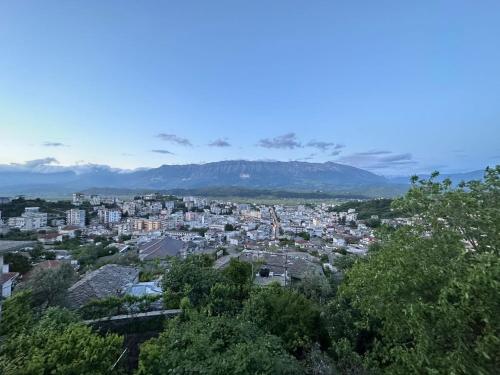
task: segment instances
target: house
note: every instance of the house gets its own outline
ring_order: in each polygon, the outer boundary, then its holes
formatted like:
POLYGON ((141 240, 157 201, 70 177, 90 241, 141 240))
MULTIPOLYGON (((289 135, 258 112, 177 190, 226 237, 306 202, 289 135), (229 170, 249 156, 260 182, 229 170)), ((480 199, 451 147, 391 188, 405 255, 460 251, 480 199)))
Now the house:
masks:
POLYGON ((63 239, 63 235, 59 233, 53 232, 49 232, 51 233, 41 234, 37 237, 39 241, 44 244, 53 244, 57 242, 61 242, 63 239))
POLYGON ((9 265, 4 263, 4 259, 3 257, 6 253, 20 250, 27 247, 33 246, 34 242, 30 241, 0 241, 0 300, 7 297, 11 296, 13 283, 19 274, 16 272, 9 272, 9 265))
POLYGON ((153 240, 142 244, 139 247, 139 259, 143 261, 159 259, 164 259, 168 257, 185 257, 188 246, 188 243, 167 236, 162 238, 153 240))
POLYGON ((139 272, 137 268, 125 266, 121 266, 114 264, 109 264, 87 274, 81 279, 68 289, 68 303, 70 308, 77 309, 93 300, 106 298, 113 296, 121 296, 126 292, 130 285, 138 282, 139 272))

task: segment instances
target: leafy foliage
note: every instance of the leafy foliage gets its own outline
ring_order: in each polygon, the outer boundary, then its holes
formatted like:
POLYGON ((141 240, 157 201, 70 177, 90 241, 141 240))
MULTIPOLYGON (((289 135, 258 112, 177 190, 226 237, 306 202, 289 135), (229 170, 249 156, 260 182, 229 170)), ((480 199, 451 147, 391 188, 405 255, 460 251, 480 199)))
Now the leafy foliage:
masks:
POLYGON ((347 273, 336 300, 330 304, 330 331, 337 355, 344 355, 350 351, 354 362, 362 362, 373 371, 398 374, 421 373, 490 374, 500 365, 500 327, 499 312, 500 261, 498 254, 499 203, 498 198, 498 182, 499 168, 488 171, 484 182, 472 182, 452 190, 449 182, 417 181, 407 196, 395 202, 397 208, 416 215, 414 225, 383 234, 378 250, 370 252, 367 260, 355 263, 347 273))
POLYGON ((392 218, 397 215, 397 211, 394 211, 391 206, 392 199, 371 199, 373 200, 357 201, 350 201, 336 206, 332 208, 332 211, 337 212, 346 212, 350 209, 355 209, 358 214, 358 219, 363 220, 371 219, 370 218, 375 215, 381 218, 392 218))
POLYGON ((290 352, 300 356, 305 350, 309 348, 313 341, 321 339, 321 323, 319 311, 314 303, 295 291, 283 288, 276 284, 268 287, 254 290, 246 303, 242 314, 245 319, 254 323, 265 331, 280 337, 283 341, 285 346, 290 352))
POLYGON ((65 303, 65 299, 67 294, 67 290, 76 280, 78 276, 70 264, 64 263, 57 269, 45 269, 35 271, 34 275, 27 283, 26 288, 30 289, 32 294, 32 301, 35 306, 63 306, 65 303))
POLYGON ((0 349, 0 373, 8 375, 41 374, 110 374, 118 372, 109 370, 121 353, 122 340, 119 336, 112 334, 100 336, 87 327, 75 322, 75 318, 63 311, 49 309, 42 319, 31 329, 8 338, 0 349))
POLYGON ((290 357, 283 348, 280 340, 276 337, 259 330, 255 325, 235 319, 224 317, 210 317, 197 316, 191 320, 183 322, 177 319, 170 322, 165 330, 158 339, 154 339, 142 345, 138 374, 158 375, 175 373, 192 374, 283 374, 299 374, 303 373, 297 361, 290 357))
POLYGON ((164 300, 167 307, 172 308, 178 308, 183 297, 187 297, 193 307, 197 307, 206 305, 211 288, 217 283, 223 281, 223 276, 211 267, 213 260, 203 256, 192 256, 184 261, 173 259, 169 270, 165 275, 163 279, 164 300))
POLYGON ((32 267, 31 263, 27 257, 19 253, 8 253, 4 255, 4 263, 9 264, 10 268, 10 271, 14 272, 18 272, 22 274, 23 274, 29 271, 32 267))

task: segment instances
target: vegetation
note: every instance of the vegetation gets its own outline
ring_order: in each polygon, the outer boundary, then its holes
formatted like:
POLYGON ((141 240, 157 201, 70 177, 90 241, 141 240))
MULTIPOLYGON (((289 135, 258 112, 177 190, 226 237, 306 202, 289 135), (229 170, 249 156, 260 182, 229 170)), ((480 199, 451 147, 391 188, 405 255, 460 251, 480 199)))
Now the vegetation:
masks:
POLYGON ((27 199, 20 197, 21 198, 14 199, 9 202, 4 204, 0 204, 0 208, 3 217, 13 217, 20 216, 24 211, 26 207, 40 207, 40 211, 43 212, 60 215, 64 215, 66 211, 74 207, 70 201, 55 201, 57 202, 47 201, 39 198, 35 199, 27 199))
POLYGON ((253 324, 232 318, 222 317, 208 317, 196 315, 184 321, 179 319, 172 320, 158 339, 154 339, 142 346, 141 350, 138 375, 187 374, 270 374, 302 374, 300 364, 284 350, 279 339, 260 330, 253 324))
POLYGON ((19 253, 8 253, 4 255, 4 262, 10 266, 10 272, 19 272, 21 275, 31 270, 32 266, 30 262, 29 258, 19 253))
POLYGON ((113 334, 102 336, 95 333, 88 327, 78 323, 77 318, 66 310, 52 308, 45 311, 40 320, 31 326, 27 327, 20 333, 8 336, 0 348, 0 373, 8 375, 43 374, 118 374, 117 369, 110 370, 114 363, 118 358, 122 350, 122 338, 113 334))
MULTIPOLYGON (((5 240, 26 241, 33 241, 37 240, 37 235, 35 232, 31 231, 21 231, 20 229, 16 228, 12 228, 10 231, 5 234, 0 234, 0 240, 5 240)), ((2 214, 3 216, 3 211, 2 214)))
POLYGON ((376 215, 380 218, 392 218, 397 216, 397 211, 395 211, 391 205, 393 199, 371 199, 373 200, 355 201, 349 201, 334 207, 331 210, 335 212, 346 212, 350 209, 355 209, 358 214, 358 219, 362 220, 366 220, 376 215))

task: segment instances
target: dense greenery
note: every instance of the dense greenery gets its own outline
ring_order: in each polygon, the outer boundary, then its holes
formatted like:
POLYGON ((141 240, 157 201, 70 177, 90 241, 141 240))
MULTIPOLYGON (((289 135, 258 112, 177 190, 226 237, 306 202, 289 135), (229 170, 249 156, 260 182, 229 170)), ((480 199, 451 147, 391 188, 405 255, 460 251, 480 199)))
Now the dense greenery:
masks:
POLYGON ((485 182, 471 182, 453 191, 448 180, 442 183, 414 180, 414 185, 408 195, 394 203, 396 208, 409 214, 419 214, 415 225, 380 234, 381 244, 365 261, 357 261, 348 272, 337 297, 329 306, 331 336, 334 341, 334 351, 338 360, 348 354, 353 359, 349 366, 356 364, 358 369, 369 368, 371 372, 400 374, 417 373, 493 374, 500 367, 500 293, 499 230, 500 211, 499 168, 487 171, 485 182))
POLYGON ((76 316, 67 311, 56 308, 52 308, 45 311, 40 320, 36 324, 33 320, 25 323, 24 329, 16 334, 8 335, 0 348, 0 373, 7 375, 38 374, 117 374, 117 370, 110 370, 114 363, 118 358, 122 350, 122 338, 113 334, 102 336, 95 333, 88 327, 78 323, 76 316))
POLYGON ((35 199, 27 199, 20 197, 21 198, 14 199, 8 203, 0 204, 0 208, 3 217, 13 217, 20 216, 24 211, 25 207, 40 207, 40 211, 43 212, 60 215, 65 215, 65 211, 66 211, 74 207, 70 201, 56 201, 58 202, 47 201, 39 198, 35 199))
POLYGON ((187 374, 211 374, 215 375, 224 374, 299 374, 303 373, 300 366, 296 360, 286 353, 277 337, 260 330, 253 324, 233 318, 223 317, 210 317, 196 316, 184 321, 177 319, 170 322, 165 330, 158 339, 154 339, 142 346, 140 356, 139 375, 187 374))
POLYGON ((32 266, 30 262, 29 258, 19 253, 8 253, 4 255, 4 262, 10 266, 10 272, 19 272, 21 275, 31 270, 32 266))
POLYGON ((350 209, 355 209, 358 214, 358 220, 366 220, 370 218, 375 215, 381 218, 391 218, 395 217, 397 213, 391 205, 393 199, 371 199, 373 200, 355 201, 349 201, 342 204, 336 206, 332 208, 332 211, 337 212, 346 212, 350 209))
POLYGON ((20 229, 16 228, 12 228, 8 232, 4 234, 0 234, 0 240, 5 240, 26 241, 33 241, 37 240, 37 235, 35 232, 31 231, 21 231, 20 229))

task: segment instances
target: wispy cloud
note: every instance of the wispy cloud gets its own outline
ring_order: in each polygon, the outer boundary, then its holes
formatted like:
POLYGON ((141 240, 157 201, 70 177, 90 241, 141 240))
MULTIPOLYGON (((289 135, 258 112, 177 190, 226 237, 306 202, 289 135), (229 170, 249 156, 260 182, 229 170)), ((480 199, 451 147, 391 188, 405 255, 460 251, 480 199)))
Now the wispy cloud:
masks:
POLYGON ((53 164, 57 164, 59 163, 57 159, 53 157, 47 157, 45 158, 37 159, 26 161, 25 163, 19 164, 28 168, 34 168, 40 166, 53 164))
POLYGON ((283 135, 272 138, 266 138, 259 140, 257 145, 261 147, 267 148, 282 149, 293 149, 302 147, 301 143, 298 141, 295 133, 291 132, 283 135))
POLYGON ((412 153, 394 153, 390 151, 382 150, 370 150, 372 151, 360 152, 340 157, 336 161, 362 168, 375 170, 380 169, 398 168, 418 164, 412 157, 412 153))
POLYGON ((58 147, 67 146, 63 143, 59 142, 50 142, 48 141, 43 143, 43 146, 48 147, 58 147))
POLYGON ((310 154, 304 157, 295 159, 295 161, 306 161, 313 160, 316 156, 315 152, 310 154))
POLYGON ((155 149, 151 150, 151 152, 156 153, 163 154, 167 154, 174 155, 173 153, 167 150, 163 149, 155 149))
POLYGON ((174 134, 161 133, 156 136, 164 141, 165 141, 183 146, 187 146, 191 148, 192 144, 187 138, 183 138, 178 136, 174 134))
POLYGON ((323 141, 311 140, 305 146, 315 148, 323 152, 325 152, 331 149, 337 150, 342 148, 346 146, 339 144, 338 144, 334 142, 327 142, 323 141))
POLYGON ((232 145, 224 138, 219 138, 208 144, 209 146, 214 147, 218 147, 222 148, 225 147, 229 147, 232 145))

